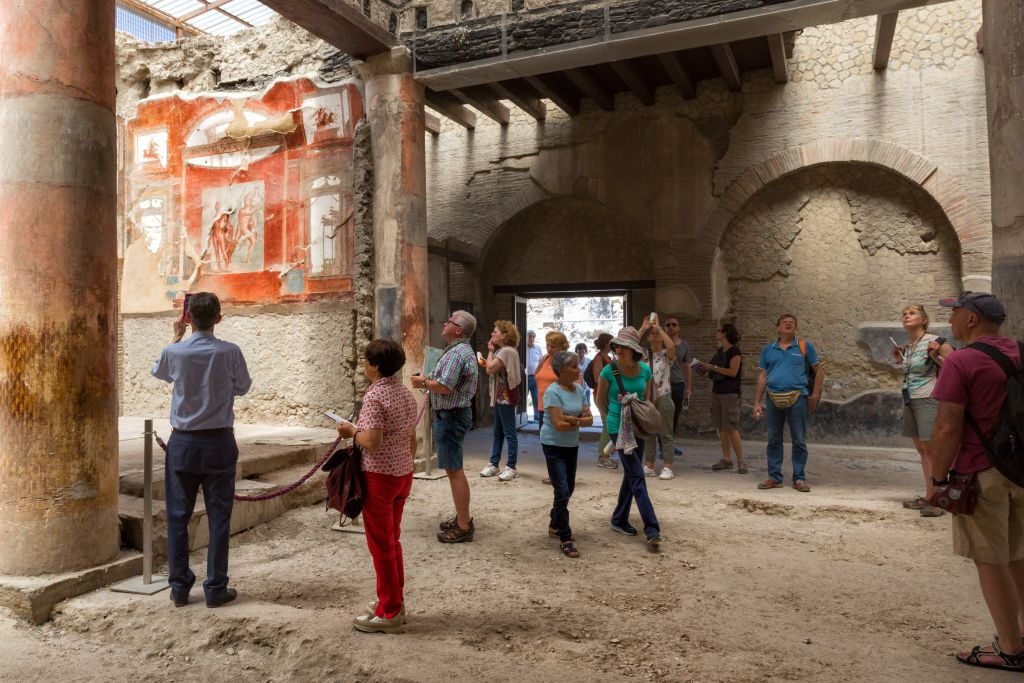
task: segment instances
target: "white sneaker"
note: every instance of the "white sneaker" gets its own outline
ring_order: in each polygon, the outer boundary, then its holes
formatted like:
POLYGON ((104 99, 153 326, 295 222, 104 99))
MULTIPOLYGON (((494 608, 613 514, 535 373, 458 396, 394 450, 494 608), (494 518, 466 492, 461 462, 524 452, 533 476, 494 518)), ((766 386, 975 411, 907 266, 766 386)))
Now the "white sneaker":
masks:
POLYGON ((652 477, 656 475, 655 470, 651 467, 645 464, 643 467, 644 477, 652 477))
POLYGON ((498 477, 499 481, 507 482, 517 477, 517 470, 512 468, 507 467, 498 477))
POLYGON ((480 476, 485 477, 491 477, 497 475, 499 472, 499 468, 495 465, 489 465, 481 469, 480 476))
POLYGON ((673 470, 667 467, 664 467, 659 475, 659 479, 666 480, 673 479, 675 475, 674 474, 673 470))

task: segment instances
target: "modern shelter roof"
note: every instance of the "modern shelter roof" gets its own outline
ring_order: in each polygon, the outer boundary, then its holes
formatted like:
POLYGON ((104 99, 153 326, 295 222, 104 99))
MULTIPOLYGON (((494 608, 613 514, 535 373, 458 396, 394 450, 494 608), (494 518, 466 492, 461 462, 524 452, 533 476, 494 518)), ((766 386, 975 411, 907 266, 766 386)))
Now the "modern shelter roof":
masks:
POLYGON ((146 14, 151 18, 165 22, 172 28, 181 28, 187 33, 202 33, 225 36, 246 28, 267 23, 275 19, 279 14, 257 0, 119 0, 119 3, 130 9, 146 14))

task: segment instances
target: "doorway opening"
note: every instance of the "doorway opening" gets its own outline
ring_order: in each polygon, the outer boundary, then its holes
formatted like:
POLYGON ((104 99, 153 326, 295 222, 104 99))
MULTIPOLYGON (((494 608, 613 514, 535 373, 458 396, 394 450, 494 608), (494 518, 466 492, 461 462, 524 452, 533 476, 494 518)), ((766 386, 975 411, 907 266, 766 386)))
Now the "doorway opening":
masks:
MULTIPOLYGON (((540 356, 534 350, 533 364, 545 353, 545 335, 551 331, 561 331, 568 339, 570 352, 575 352, 578 345, 586 345, 585 358, 580 367, 582 373, 587 363, 597 354, 594 342, 598 335, 604 332, 614 335, 625 324, 627 313, 627 294, 626 292, 596 296, 534 296, 517 298, 522 305, 517 307, 523 316, 522 329, 533 330, 536 334, 535 347, 539 348, 540 356)), ((536 421, 537 410, 532 392, 527 392, 528 403, 524 411, 528 420, 536 421)), ((601 418, 594 402, 596 392, 585 387, 588 391, 595 426, 601 427, 601 418)), ((529 364, 531 351, 527 350, 524 360, 529 364)))

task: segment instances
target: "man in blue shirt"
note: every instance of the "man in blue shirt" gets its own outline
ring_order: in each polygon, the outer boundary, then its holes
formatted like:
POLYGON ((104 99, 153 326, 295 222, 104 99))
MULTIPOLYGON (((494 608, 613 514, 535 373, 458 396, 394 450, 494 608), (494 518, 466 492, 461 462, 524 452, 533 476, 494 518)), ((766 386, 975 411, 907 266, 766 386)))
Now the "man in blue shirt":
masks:
POLYGON ((207 607, 218 607, 235 599, 237 592, 227 586, 228 549, 238 451, 233 432, 233 399, 249 391, 251 384, 244 357, 238 346, 218 339, 213 334, 215 324, 222 320, 220 301, 213 293, 200 292, 191 296, 187 310, 174 324, 174 337, 152 369, 153 376, 174 384, 170 420, 173 431, 168 441, 165 466, 165 495, 168 547, 168 569, 171 598, 177 608, 186 605, 195 576, 188 565, 189 553, 188 525, 193 513, 198 489, 202 486, 209 527, 207 575, 204 585, 207 607), (181 342, 189 317, 194 333, 186 340, 181 342))
POLYGON ((761 353, 753 413, 754 420, 759 420, 766 412, 768 433, 767 459, 768 465, 768 479, 758 485, 759 490, 783 487, 783 429, 785 422, 789 422, 792 446, 793 487, 800 492, 809 492, 805 471, 808 454, 806 443, 806 422, 808 413, 815 410, 820 398, 824 375, 816 350, 811 342, 796 339, 797 319, 793 314, 783 314, 777 321, 778 339, 764 347, 761 353), (809 389, 808 366, 815 372, 813 387, 809 389), (768 394, 767 407, 762 403, 766 389, 768 394))

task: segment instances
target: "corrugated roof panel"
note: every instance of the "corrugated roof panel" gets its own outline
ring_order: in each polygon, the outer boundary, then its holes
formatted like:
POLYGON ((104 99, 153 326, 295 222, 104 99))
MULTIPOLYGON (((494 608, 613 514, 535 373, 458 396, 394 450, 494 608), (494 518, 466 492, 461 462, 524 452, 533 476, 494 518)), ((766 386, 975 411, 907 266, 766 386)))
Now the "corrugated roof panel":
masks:
MULTIPOLYGON (((277 13, 256 0, 231 0, 220 7, 224 12, 213 9, 194 17, 185 23, 207 33, 218 35, 229 35, 247 27, 242 22, 246 22, 255 26, 261 25, 272 21, 278 17, 277 13), (227 16, 225 12, 234 16, 242 21, 237 21, 227 16)), ((140 2, 177 19, 202 9, 208 5, 211 0, 140 0, 140 2)))

